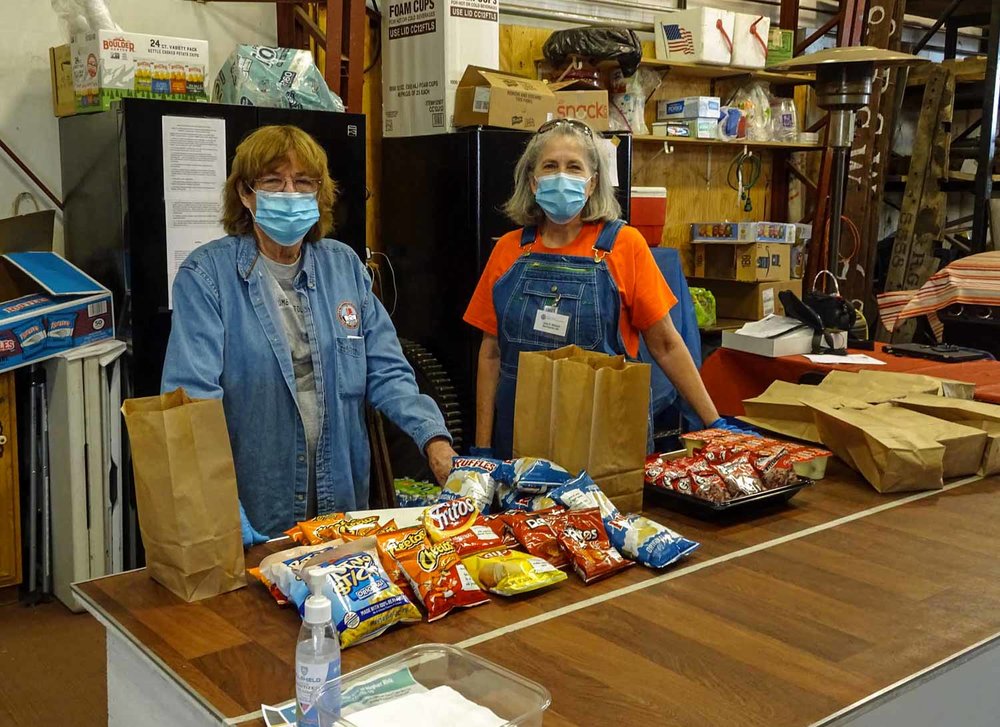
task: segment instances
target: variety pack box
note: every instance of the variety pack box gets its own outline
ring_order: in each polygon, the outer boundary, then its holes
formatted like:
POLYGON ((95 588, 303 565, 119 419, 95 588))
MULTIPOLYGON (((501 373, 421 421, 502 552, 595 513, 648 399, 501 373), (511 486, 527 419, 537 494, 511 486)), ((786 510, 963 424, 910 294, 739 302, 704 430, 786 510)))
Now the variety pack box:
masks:
POLYGON ((537 130, 540 125, 554 118, 558 104, 556 96, 546 82, 494 70, 470 66, 461 79, 455 97, 454 125, 458 127, 471 126, 490 126, 532 131, 537 130))
POLYGON ((593 130, 601 132, 609 131, 609 100, 607 90, 596 90, 576 81, 565 81, 551 84, 550 88, 555 94, 557 103, 556 112, 556 118, 571 118, 587 123, 593 130))
POLYGON ((388 0, 383 6, 382 38, 383 132, 386 137, 416 136, 443 133, 451 130, 457 88, 469 65, 491 68, 499 67, 499 0, 388 0))
POLYGON ((795 243, 796 235, 796 225, 792 223, 758 222, 704 222, 691 224, 691 242, 739 242, 746 243, 751 242, 789 244, 795 243))
POLYGON ((74 36, 71 40, 73 80, 77 112, 107 111, 111 102, 122 97, 133 97, 197 101, 208 101, 204 84, 208 71, 208 41, 202 40, 103 30, 74 36))
POLYGON ((53 252, 20 252, 0 255, 0 317, 0 371, 5 371, 52 357, 64 351, 115 336, 112 293, 53 252))

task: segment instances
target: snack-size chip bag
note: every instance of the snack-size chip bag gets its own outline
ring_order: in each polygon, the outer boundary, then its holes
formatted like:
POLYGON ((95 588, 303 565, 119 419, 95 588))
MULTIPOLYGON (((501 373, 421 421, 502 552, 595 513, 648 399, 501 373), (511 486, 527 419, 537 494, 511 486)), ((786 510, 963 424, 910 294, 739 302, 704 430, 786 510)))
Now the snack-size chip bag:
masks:
POLYGON ((257 567, 248 569, 250 575, 262 582, 279 605, 287 605, 292 583, 299 577, 299 566, 317 553, 323 551, 332 550, 340 541, 313 545, 300 545, 265 556, 257 567))
POLYGON ((567 557, 560 547, 556 533, 552 526, 551 517, 562 512, 561 508, 554 508, 549 510, 530 513, 513 512, 501 514, 516 539, 529 554, 542 558, 557 568, 565 568, 569 562, 567 557))
POLYGON ((433 505, 426 509, 422 516, 423 523, 432 542, 436 543, 456 536, 472 528, 480 514, 478 509, 471 499, 463 497, 433 505))
POLYGON ((629 514, 614 518, 608 523, 607 530, 611 544, 625 557, 652 568, 664 568, 697 549, 700 544, 683 537, 669 528, 637 514, 629 514))
POLYGON ((316 544, 339 538, 344 540, 355 539, 374 534, 393 521, 383 521, 379 516, 375 515, 358 518, 349 517, 343 513, 332 513, 308 520, 296 524, 307 544, 316 544))
POLYGON ((458 556, 462 558, 476 554, 499 549, 506 547, 504 538, 497 534, 483 516, 479 515, 471 527, 463 532, 450 538, 458 556))
POLYGON ((751 456, 751 461, 760 476, 765 489, 772 489, 794 484, 798 479, 793 467, 793 460, 787 449, 779 444, 762 448, 751 456))
POLYGON ((513 485, 501 484, 498 487, 498 494, 501 512, 515 511, 530 512, 547 509, 555 505, 555 501, 547 494, 541 494, 533 495, 520 493, 513 485))
POLYGON ((600 510, 602 518, 606 521, 621 514, 617 508, 603 492, 600 488, 586 472, 582 472, 579 476, 563 485, 552 490, 547 494, 559 504, 570 510, 578 510, 596 508, 600 510))
POLYGON ((502 541, 505 548, 515 547, 518 543, 503 518, 503 513, 498 514, 483 516, 485 522, 502 541))
POLYGON ((567 575, 540 557, 506 549, 477 555, 463 559, 463 563, 479 586, 489 592, 504 596, 512 596, 551 586, 566 579, 567 575))
POLYGON ((730 497, 735 498, 759 493, 765 490, 764 485, 750 461, 750 454, 744 453, 728 461, 721 462, 711 465, 716 473, 721 477, 730 497))
POLYGON ((447 479, 438 498, 438 502, 446 502, 465 497, 469 498, 481 513, 489 513, 497 487, 496 473, 503 463, 501 460, 477 457, 454 457, 452 470, 447 479))
POLYGON ((702 470, 690 469, 689 472, 692 495, 719 504, 726 502, 731 498, 722 477, 713 472, 706 472, 702 470))
POLYGON ((318 516, 310 520, 298 523, 290 529, 284 532, 299 544, 315 544, 322 541, 311 541, 307 535, 305 529, 301 526, 308 524, 310 532, 314 533, 316 529, 324 525, 330 524, 342 520, 346 517, 346 513, 330 513, 318 516))
POLYGON ((575 571, 586 584, 609 576, 634 564, 624 558, 611 546, 600 511, 596 508, 566 512, 560 516, 560 523, 556 526, 559 531, 558 540, 569 556, 575 571))
POLYGON ((548 460, 536 458, 524 457, 513 461, 513 488, 522 494, 541 494, 572 479, 572 475, 568 471, 548 460))
POLYGON ((403 592, 409 599, 414 600, 416 596, 402 571, 396 558, 418 550, 430 544, 426 531, 423 527, 413 527, 404 529, 380 533, 375 536, 379 556, 383 567, 390 578, 403 592))
POLYGON ((409 553, 397 559, 414 592, 418 594, 426 609, 429 623, 441 618, 455 608, 476 606, 488 602, 489 598, 478 586, 460 560, 451 541, 445 540, 409 553))
MULTIPOLYGON (((374 537, 366 537, 337 547, 331 553, 324 552, 303 563, 301 567, 303 572, 314 566, 329 568, 324 579, 323 593, 331 602, 334 623, 340 638, 341 649, 378 637, 394 624, 421 621, 420 612, 391 580, 382 566, 378 556, 374 537)), ((296 605, 301 616, 310 590, 304 581, 298 581, 293 587, 290 600, 296 605)))

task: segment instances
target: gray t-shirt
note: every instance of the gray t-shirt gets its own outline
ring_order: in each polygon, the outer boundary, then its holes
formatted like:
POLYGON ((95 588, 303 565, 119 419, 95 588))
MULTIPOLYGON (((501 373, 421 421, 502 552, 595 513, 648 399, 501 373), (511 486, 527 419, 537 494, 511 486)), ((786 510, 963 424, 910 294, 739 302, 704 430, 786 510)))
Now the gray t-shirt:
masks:
POLYGON ((302 266, 302 255, 294 264, 279 263, 261 255, 269 272, 270 285, 283 326, 286 340, 290 350, 296 386, 296 398, 306 437, 309 473, 307 500, 307 518, 315 517, 317 509, 316 478, 315 474, 316 466, 315 458, 319 434, 319 408, 316 390, 312 353, 305 320, 305 313, 299 292, 295 290, 294 281, 302 266))

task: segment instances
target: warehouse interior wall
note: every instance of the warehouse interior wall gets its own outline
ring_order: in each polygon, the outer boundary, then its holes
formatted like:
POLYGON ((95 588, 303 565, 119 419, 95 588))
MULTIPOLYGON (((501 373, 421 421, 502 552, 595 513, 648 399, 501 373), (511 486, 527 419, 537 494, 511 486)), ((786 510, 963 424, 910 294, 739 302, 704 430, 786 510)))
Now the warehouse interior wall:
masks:
MULTIPOLYGON (((58 122, 52 113, 48 48, 68 42, 68 32, 47 0, 4 0, 0 5, 0 136, 54 193, 61 198, 58 122)), ((276 44, 275 5, 268 3, 199 3, 192 0, 109 0, 108 4, 115 22, 126 31, 205 39, 209 41, 211 78, 238 43, 276 44)), ((10 215, 14 198, 21 192, 32 191, 42 208, 52 208, 51 203, 6 155, 0 152, 0 218, 10 215)), ((61 219, 57 216, 55 237, 57 249, 62 249, 61 219)))

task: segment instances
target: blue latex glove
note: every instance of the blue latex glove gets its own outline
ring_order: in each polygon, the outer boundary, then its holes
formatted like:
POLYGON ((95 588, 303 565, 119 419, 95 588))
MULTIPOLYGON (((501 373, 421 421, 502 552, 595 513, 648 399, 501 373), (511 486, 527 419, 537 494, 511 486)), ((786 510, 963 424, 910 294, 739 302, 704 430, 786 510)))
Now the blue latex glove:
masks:
POLYGON ((473 446, 469 448, 469 455, 473 457, 477 457, 494 458, 494 453, 492 447, 479 447, 473 446))
POLYGON ((256 531, 250 523, 241 502, 240 501, 239 506, 242 540, 244 548, 248 548, 254 545, 261 544, 268 541, 269 537, 256 531))
POLYGON ((758 437, 762 436, 761 434, 748 428, 745 429, 731 423, 723 417, 720 418, 711 423, 708 428, 720 429, 735 433, 758 437))

